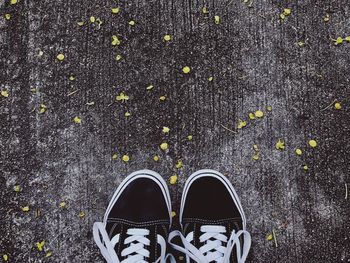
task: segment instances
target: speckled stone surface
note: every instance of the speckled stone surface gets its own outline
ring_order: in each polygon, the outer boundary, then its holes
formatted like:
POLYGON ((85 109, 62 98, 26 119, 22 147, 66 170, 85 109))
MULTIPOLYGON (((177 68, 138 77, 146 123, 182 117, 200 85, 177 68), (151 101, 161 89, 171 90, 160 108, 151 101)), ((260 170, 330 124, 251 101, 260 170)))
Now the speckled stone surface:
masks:
POLYGON ((350 197, 345 198, 346 185, 350 186, 349 156, 350 112, 349 62, 350 42, 334 45, 333 38, 350 36, 350 4, 348 0, 330 1, 313 0, 299 1, 255 0, 251 2, 202 0, 196 1, 124 1, 80 0, 76 1, 20 0, 13 6, 10 1, 0 0, 0 91, 8 91, 8 97, 0 96, 0 254, 9 256, 8 262, 104 262, 92 240, 92 223, 101 220, 109 199, 120 182, 130 172, 143 168, 154 169, 167 179, 174 174, 178 174, 178 184, 170 186, 175 212, 178 208, 183 184, 190 174, 200 168, 215 168, 229 177, 241 198, 246 214, 253 242, 248 262, 281 262, 285 263, 326 262, 350 262, 350 197), (263 118, 251 121, 247 114, 260 109, 265 113, 263 118), (37 250, 35 242, 46 241, 44 249, 53 252, 51 257, 45 258, 46 252, 37 250), (265 238, 272 230, 276 230, 278 246, 265 238), (279 138, 285 141, 285 150, 279 151, 274 147, 279 138), (259 145, 259 160, 253 160, 253 144, 259 145), (115 101, 121 91, 129 97, 129 101, 115 101), (167 141, 170 149, 165 154, 158 146, 167 141), (309 139, 315 139, 319 145, 314 149, 308 146, 309 139), (112 46, 112 35, 118 36, 121 45, 112 46), (243 129, 237 129, 239 118, 248 123, 243 129), (291 14, 281 19, 284 8, 291 8, 291 14), (335 100, 340 101, 342 107, 339 111, 332 106, 335 100), (125 153, 131 158, 127 165, 120 159, 125 153), (180 158, 184 165, 180 170, 174 167, 180 158), (171 128, 168 134, 161 133, 163 125, 171 128), (182 73, 183 66, 190 66, 190 74, 182 73), (119 6, 119 14, 112 14, 111 8, 119 6), (215 15, 220 16, 221 24, 214 24, 215 15), (56 58, 61 52, 66 56, 62 62, 56 58), (295 148, 301 148, 304 154, 296 156, 295 148), (163 40, 164 34, 172 35, 169 42, 163 40), (21 211, 24 206, 30 206, 30 212, 21 211), (76 116, 82 120, 80 124, 73 121, 76 116), (59 204, 64 201, 67 205, 63 210, 59 204), (154 154, 159 156, 158 163, 153 160, 154 154), (22 192, 13 190, 19 184, 22 192), (90 22, 90 16, 95 16, 95 23, 90 22), (187 140, 187 135, 193 135, 192 141, 187 140), (204 15, 203 6, 210 12, 204 15), (8 21, 4 14, 12 14, 8 21), (306 163, 309 171, 302 170, 306 163), (329 13, 329 21, 323 21, 329 13), (134 26, 127 23, 135 20, 134 26))

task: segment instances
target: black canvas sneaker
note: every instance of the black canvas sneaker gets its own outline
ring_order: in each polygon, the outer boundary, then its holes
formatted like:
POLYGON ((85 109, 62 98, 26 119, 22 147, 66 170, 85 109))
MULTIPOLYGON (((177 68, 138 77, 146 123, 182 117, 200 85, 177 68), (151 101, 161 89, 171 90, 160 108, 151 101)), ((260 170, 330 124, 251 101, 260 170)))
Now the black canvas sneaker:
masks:
POLYGON ((171 224, 171 204, 169 192, 166 183, 160 175, 150 170, 142 170, 130 174, 119 186, 113 196, 106 211, 103 221, 94 223, 93 230, 94 239, 102 254, 108 263, 137 263, 158 262, 165 263, 168 259, 172 262, 175 262, 173 256, 166 253, 166 242, 171 224))
POLYGON ((189 177, 185 185, 182 196, 180 212, 180 223, 182 231, 174 231, 169 234, 169 242, 173 248, 185 254, 186 256, 186 262, 192 262, 207 263, 211 262, 230 263, 228 262, 242 263, 246 260, 251 244, 251 239, 250 235, 246 230, 246 219, 239 199, 232 185, 226 177, 217 171, 211 170, 200 170, 189 177), (179 237, 182 245, 173 242, 179 237))

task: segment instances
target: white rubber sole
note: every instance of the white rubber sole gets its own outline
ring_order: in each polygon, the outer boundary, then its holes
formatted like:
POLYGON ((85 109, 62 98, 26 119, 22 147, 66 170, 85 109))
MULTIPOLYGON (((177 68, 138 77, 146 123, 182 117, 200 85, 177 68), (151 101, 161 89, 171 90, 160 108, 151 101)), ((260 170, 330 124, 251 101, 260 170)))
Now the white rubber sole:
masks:
POLYGON ((228 190, 230 193, 233 200, 239 211, 242 218, 243 224, 243 230, 246 230, 246 218, 239 198, 234 188, 229 180, 222 174, 214 170, 208 169, 204 169, 196 172, 191 175, 187 180, 185 184, 181 200, 180 215, 180 223, 182 227, 182 218, 184 206, 186 199, 188 191, 193 182, 198 179, 204 177, 212 177, 216 178, 222 182, 228 190))
POLYGON ((155 172, 150 170, 145 169, 143 170, 136 171, 127 176, 121 183, 113 195, 105 213, 103 222, 106 227, 106 225, 107 220, 108 216, 114 205, 123 191, 127 186, 128 184, 137 179, 142 178, 147 178, 152 180, 158 184, 160 188, 161 189, 166 201, 168 209, 170 221, 170 226, 172 222, 171 211, 172 213, 170 195, 167 184, 163 178, 162 177, 162 176, 155 172))

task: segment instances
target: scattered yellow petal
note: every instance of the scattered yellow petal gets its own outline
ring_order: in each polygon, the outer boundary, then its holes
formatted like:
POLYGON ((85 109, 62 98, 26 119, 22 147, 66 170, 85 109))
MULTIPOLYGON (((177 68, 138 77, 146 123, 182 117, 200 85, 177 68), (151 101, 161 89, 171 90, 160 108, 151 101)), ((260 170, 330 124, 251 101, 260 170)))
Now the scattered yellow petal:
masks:
POLYGON ((169 146, 168 147, 168 143, 164 142, 160 145, 160 148, 163 150, 167 150, 169 146))
POLYGON ((176 212, 174 210, 173 212, 172 210, 171 215, 172 218, 176 216, 176 212))
POLYGON ((116 58, 115 56, 116 61, 120 61, 122 58, 122 56, 118 54, 117 56, 116 54, 116 58))
POLYGON ((152 85, 150 85, 146 87, 146 90, 151 90, 155 87, 152 85))
POLYGON ((164 126, 162 130, 163 133, 169 133, 170 129, 170 128, 164 126))
POLYGON ((188 135, 187 138, 190 142, 193 138, 193 136, 192 135, 188 135))
POLYGON ((74 117, 73 121, 78 124, 82 123, 81 122, 81 118, 77 116, 75 117, 74 117))
POLYGON ((69 78, 70 81, 73 81, 77 78, 73 75, 70 75, 69 78))
POLYGON ((284 150, 285 148, 285 142, 281 139, 279 139, 276 144, 275 146, 277 150, 284 150))
POLYGON ((79 214, 80 219, 81 218, 85 217, 85 215, 86 215, 84 211, 81 211, 79 214))
POLYGON ((262 118, 264 115, 264 113, 260 110, 259 110, 255 112, 255 116, 258 118, 262 118))
POLYGON ((205 7, 203 7, 202 10, 203 14, 208 14, 209 12, 209 10, 205 7))
POLYGON ((350 36, 346 36, 348 37, 345 37, 345 41, 350 42, 350 36))
POLYGON ((6 20, 10 20, 11 18, 11 14, 6 13, 4 16, 6 20))
POLYGON ((22 208, 23 213, 24 212, 28 212, 30 210, 29 206, 26 206, 22 208))
POLYGON ((255 114, 254 113, 250 113, 248 114, 249 118, 249 119, 254 120, 255 118, 255 114))
POLYGON ((93 102, 87 102, 86 105, 91 106, 95 104, 95 102, 91 101, 93 102))
POLYGON ((179 169, 183 167, 183 163, 182 160, 178 160, 175 166, 178 170, 179 169))
POLYGON ((174 185, 175 183, 176 185, 177 179, 177 175, 174 175, 170 177, 170 184, 174 185))
POLYGON ((21 192, 22 190, 21 186, 19 185, 15 185, 14 187, 14 191, 17 192, 21 192))
POLYGON ((40 242, 37 242, 35 243, 37 248, 39 251, 43 251, 44 245, 45 245, 45 241, 44 240, 40 242))
POLYGON ((267 111, 272 111, 272 107, 271 106, 267 106, 267 111))
POLYGON ((271 241, 273 240, 273 234, 271 233, 266 236, 266 240, 271 241))
POLYGON ((130 157, 127 155, 123 155, 122 158, 123 161, 127 163, 128 161, 129 163, 130 157))
POLYGON ((116 96, 116 101, 120 101, 124 102, 129 100, 129 96, 128 96, 122 92, 120 94, 116 96))
POLYGON ((135 21, 132 20, 127 23, 131 26, 134 26, 135 25, 135 21))
POLYGON ((84 21, 79 21, 76 23, 80 26, 83 26, 84 25, 84 21))
POLYGON ((39 111, 40 114, 42 114, 46 112, 47 106, 43 104, 40 104, 39 111))
POLYGON ((317 142, 314 140, 310 140, 309 143, 310 147, 315 148, 317 146, 317 142))
POLYGON ((247 123, 245 121, 241 120, 239 120, 238 123, 237 128, 240 129, 241 129, 247 125, 247 123))
POLYGON ((159 162, 159 158, 158 155, 155 155, 153 158, 153 160, 157 162, 158 160, 159 162))
POLYGON ((160 98, 159 98, 161 101, 165 101, 166 100, 166 96, 160 96, 160 98))
POLYGON ((113 160, 116 160, 118 156, 117 154, 113 154, 112 157, 113 160))
POLYGON ((4 254, 2 257, 4 261, 8 261, 9 257, 7 254, 4 254))
POLYGON ((258 145, 254 144, 253 147, 253 148, 255 151, 259 151, 258 145))
POLYGON ((338 37, 338 38, 334 40, 334 44, 337 45, 339 45, 343 43, 343 38, 342 37, 338 37))
POLYGON ((52 256, 52 252, 50 251, 48 251, 45 256, 47 259, 47 257, 51 257, 52 256))
POLYGON ((19 1, 16 0, 11 0, 10 3, 12 5, 18 4, 16 3, 19 1))
POLYGON ((117 36, 115 35, 113 35, 112 38, 112 45, 114 46, 122 44, 121 43, 121 42, 117 36))
POLYGON ((309 169, 307 165, 304 165, 303 167, 304 171, 308 171, 308 169, 309 169))
POLYGON ((61 53, 57 55, 57 59, 60 61, 63 61, 65 57, 65 55, 61 53))
POLYGON ((323 18, 324 21, 327 22, 330 20, 330 15, 328 14, 326 14, 323 18))
POLYGON ((283 14, 286 16, 290 15, 291 13, 291 9, 290 8, 286 8, 283 10, 283 14))
POLYGON ((297 43, 299 47, 303 47, 305 44, 305 42, 303 41, 298 41, 297 43))
POLYGON ((214 23, 218 25, 219 23, 220 25, 221 20, 220 16, 216 15, 214 17, 214 23))
POLYGON ((169 35, 164 35, 163 39, 165 40, 163 41, 170 41, 171 40, 171 36, 169 35))
POLYGON ((302 156, 302 150, 298 148, 295 150, 295 153, 300 156, 301 154, 302 156))
POLYGON ((66 202, 62 201, 64 202, 60 202, 59 206, 61 207, 59 208, 65 208, 66 206, 66 202))
POLYGON ((208 79, 209 82, 213 81, 213 77, 211 75, 208 79))
POLYGON ((182 73, 188 74, 190 71, 191 70, 189 66, 185 66, 186 67, 183 67, 182 71, 184 72, 182 73))
POLYGON ((120 8, 119 7, 115 7, 111 9, 112 13, 114 14, 118 14, 120 10, 120 8))
POLYGON ((94 16, 91 16, 89 20, 90 20, 91 23, 94 23, 96 20, 94 16))
POLYGON ((334 108, 338 110, 340 110, 342 108, 341 103, 338 102, 334 104, 334 108))
POLYGON ((256 152, 252 157, 253 160, 259 160, 260 156, 259 152, 256 152))
POLYGON ((6 90, 2 90, 0 94, 1 94, 1 96, 5 97, 9 97, 9 92, 6 90))
POLYGON ((127 117, 131 116, 131 113, 129 112, 125 112, 124 116, 125 114, 125 117, 127 117))

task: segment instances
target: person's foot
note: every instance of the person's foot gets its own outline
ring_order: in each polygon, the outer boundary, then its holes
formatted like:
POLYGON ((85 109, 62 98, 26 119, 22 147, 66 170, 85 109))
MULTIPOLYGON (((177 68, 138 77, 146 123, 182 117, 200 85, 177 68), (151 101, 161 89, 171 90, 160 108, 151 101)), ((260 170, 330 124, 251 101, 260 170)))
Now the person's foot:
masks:
POLYGON ((246 230, 246 219, 239 199, 232 185, 226 177, 220 173, 213 170, 200 170, 189 177, 185 185, 182 196, 179 221, 182 227, 182 233, 179 231, 173 231, 169 236, 169 243, 177 250, 186 254, 186 262, 198 262, 202 263, 215 262, 227 263, 230 262, 236 262, 240 263, 245 262, 247 256, 250 248, 251 242, 250 234, 246 230), (173 243, 173 239, 180 236, 183 247, 173 243))
POLYGON ((164 262, 168 257, 166 254, 166 242, 171 223, 171 204, 169 192, 166 183, 159 174, 149 170, 142 170, 130 174, 120 185, 113 196, 106 211, 103 222, 96 222, 93 227, 93 233, 95 241, 100 249, 103 256, 109 263, 123 262, 128 263, 164 262))

